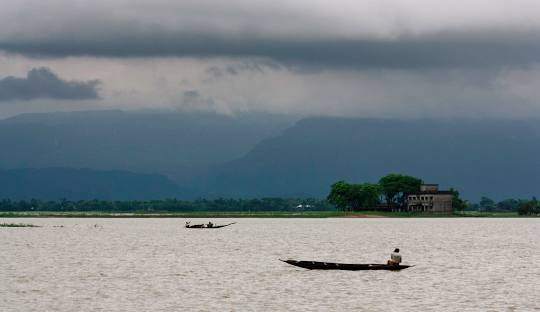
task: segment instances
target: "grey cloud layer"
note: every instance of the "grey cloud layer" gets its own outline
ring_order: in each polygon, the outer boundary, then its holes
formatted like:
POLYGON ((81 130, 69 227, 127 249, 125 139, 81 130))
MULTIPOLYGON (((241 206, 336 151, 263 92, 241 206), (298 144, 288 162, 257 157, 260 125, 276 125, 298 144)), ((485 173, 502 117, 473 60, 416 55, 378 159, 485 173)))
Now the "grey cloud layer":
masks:
POLYGON ((227 38, 210 35, 157 32, 147 32, 136 34, 120 34, 115 36, 95 37, 81 37, 76 40, 60 38, 48 38, 29 41, 21 40, 0 40, 0 49, 10 52, 29 55, 58 57, 75 56, 144 57, 178 56, 201 57, 247 57, 252 56, 269 58, 285 64, 300 64, 322 66, 365 68, 479 67, 523 65, 540 62, 540 34, 533 32, 503 32, 499 33, 491 32, 461 33, 445 33, 385 40, 363 39, 354 40, 328 39, 299 39, 227 38))
MULTIPOLYGON (((106 101, 35 101, 20 106, 20 100, 4 101, 0 112, 26 109, 31 106, 64 105, 70 109, 91 103, 97 107, 123 108, 176 108, 192 110, 210 110, 226 113, 249 111, 266 111, 282 113, 348 115, 380 117, 467 116, 540 116, 540 0, 386 0, 368 1, 346 0, 232 0, 226 1, 204 0, 104 0, 82 1, 54 0, 0 1, 0 66, 5 75, 22 76, 28 68, 47 66, 64 76, 81 81, 93 76, 104 82, 98 93, 106 101)), ((86 81, 87 98, 97 97, 96 85, 86 81)))
POLYGON ((48 68, 36 68, 29 71, 26 78, 6 77, 0 80, 0 101, 25 100, 31 100, 45 98, 67 100, 99 99, 97 87, 99 83, 97 80, 83 82, 81 81, 66 81, 61 79, 57 76, 48 68))
POLYGON ((58 111, 78 109, 170 109, 215 111, 220 113, 255 112, 287 113, 303 115, 328 115, 396 118, 411 118, 438 117, 517 118, 527 116, 540 116, 540 65, 523 68, 506 68, 502 70, 470 69, 458 69, 406 70, 400 69, 378 70, 334 70, 330 69, 309 73, 267 63, 258 63, 254 60, 167 58, 137 59, 92 58, 38 59, 0 54, 0 68, 4 68, 13 76, 22 77, 25 68, 46 66, 54 69, 59 75, 82 81, 87 77, 98 77, 103 82, 98 93, 105 100, 95 101, 66 100, 62 101, 44 99, 25 103, 20 100, 0 102, 0 117, 35 111, 58 111))
POLYGON ((66 0, 37 1, 33 0, 19 2, 0 0, 0 50, 32 56, 68 57, 72 56, 123 57, 259 57, 271 59, 285 64, 358 68, 409 68, 517 66, 540 62, 540 3, 536 0, 456 0, 444 2, 421 0, 337 1, 297 0, 293 2, 284 0, 264 1, 233 0, 225 2, 202 0, 195 1, 145 0, 128 3, 118 0, 98 0, 80 3, 66 0))

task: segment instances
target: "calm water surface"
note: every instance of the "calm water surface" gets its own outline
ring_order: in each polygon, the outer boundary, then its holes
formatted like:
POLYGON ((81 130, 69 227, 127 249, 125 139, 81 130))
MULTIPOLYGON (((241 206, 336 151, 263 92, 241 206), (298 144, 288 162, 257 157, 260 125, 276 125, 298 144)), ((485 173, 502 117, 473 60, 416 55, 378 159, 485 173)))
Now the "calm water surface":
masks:
MULTIPOLYGON (((239 222, 227 228, 211 230, 184 229, 184 219, 0 219, 0 222, 41 224, 42 228, 0 228, 0 311, 540 311, 540 219, 337 219, 216 219, 214 223, 239 222), (370 271, 310 271, 288 265, 277 260, 283 258, 359 263, 384 262, 394 247, 400 247, 405 263, 417 266, 400 272, 370 271)), ((208 221, 192 219, 193 223, 208 221)))

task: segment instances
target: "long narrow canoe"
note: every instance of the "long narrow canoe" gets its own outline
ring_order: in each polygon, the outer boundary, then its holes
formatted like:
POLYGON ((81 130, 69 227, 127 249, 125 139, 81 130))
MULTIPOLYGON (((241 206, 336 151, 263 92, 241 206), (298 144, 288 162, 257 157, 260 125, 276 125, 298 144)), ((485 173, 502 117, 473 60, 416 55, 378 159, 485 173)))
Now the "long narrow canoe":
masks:
POLYGON ((232 223, 221 225, 214 225, 210 227, 209 227, 205 224, 200 224, 192 225, 186 224, 185 228, 196 229, 214 229, 226 227, 236 223, 235 221, 234 223, 232 223))
POLYGON ((413 266, 405 265, 399 265, 377 264, 356 264, 334 263, 326 262, 308 261, 286 260, 279 260, 289 264, 307 269, 314 270, 349 270, 353 271, 364 270, 384 270, 397 271, 408 268, 413 266))

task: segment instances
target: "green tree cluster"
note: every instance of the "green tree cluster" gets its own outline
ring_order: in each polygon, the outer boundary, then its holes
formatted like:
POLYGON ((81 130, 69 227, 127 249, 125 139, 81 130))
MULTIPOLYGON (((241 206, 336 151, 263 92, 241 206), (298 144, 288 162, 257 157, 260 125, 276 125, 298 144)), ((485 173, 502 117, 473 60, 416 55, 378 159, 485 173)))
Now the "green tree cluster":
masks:
POLYGON ((379 185, 380 185, 388 206, 390 208, 399 207, 399 208, 403 207, 406 201, 407 194, 418 192, 422 183, 422 180, 411 176, 396 174, 390 174, 383 177, 379 181, 379 185))
POLYGON ((495 202, 491 199, 486 197, 481 197, 481 199, 479 203, 479 207, 481 211, 495 211, 496 206, 497 206, 495 202))
POLYGON ((330 193, 327 198, 328 202, 336 206, 338 209, 346 211, 354 211, 372 208, 380 203, 380 199, 381 189, 379 185, 367 183, 359 184, 350 184, 344 181, 338 181, 332 185, 330 193))
POLYGON ((348 183, 344 181, 338 181, 331 186, 330 193, 327 198, 328 202, 334 205, 339 209, 348 211, 365 210, 377 208, 382 202, 382 198, 384 198, 387 208, 400 208, 404 206, 406 202, 406 198, 407 194, 418 192, 423 180, 410 176, 395 174, 390 174, 380 179, 378 184, 365 183, 355 184, 348 183))
POLYGON ((532 200, 525 200, 521 201, 518 205, 518 210, 517 210, 519 215, 540 215, 540 203, 534 196, 532 200))
POLYGON ((497 203, 496 208, 497 211, 517 211, 520 203, 521 202, 520 200, 512 199, 506 199, 497 203))
POLYGON ((477 203, 472 204, 468 204, 467 210, 474 210, 484 212, 517 212, 523 215, 532 215, 539 214, 537 206, 539 205, 537 200, 534 196, 532 200, 507 198, 498 202, 486 197, 481 197, 481 200, 477 203))
POLYGON ((452 207, 454 212, 461 212, 461 213, 466 209, 467 209, 469 205, 468 205, 467 201, 460 198, 460 194, 459 193, 456 189, 452 188, 451 187, 449 191, 453 194, 452 205, 452 207))

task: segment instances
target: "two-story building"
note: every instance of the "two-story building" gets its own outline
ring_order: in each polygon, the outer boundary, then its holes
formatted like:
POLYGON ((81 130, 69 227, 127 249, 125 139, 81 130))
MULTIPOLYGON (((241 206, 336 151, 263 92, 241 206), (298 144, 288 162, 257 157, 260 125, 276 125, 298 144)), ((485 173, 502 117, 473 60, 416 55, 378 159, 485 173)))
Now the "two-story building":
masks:
POLYGON ((419 192, 412 194, 408 194, 407 199, 407 211, 414 212, 420 211, 422 212, 453 213, 452 205, 453 195, 451 191, 440 191, 438 185, 439 184, 422 184, 419 192))

